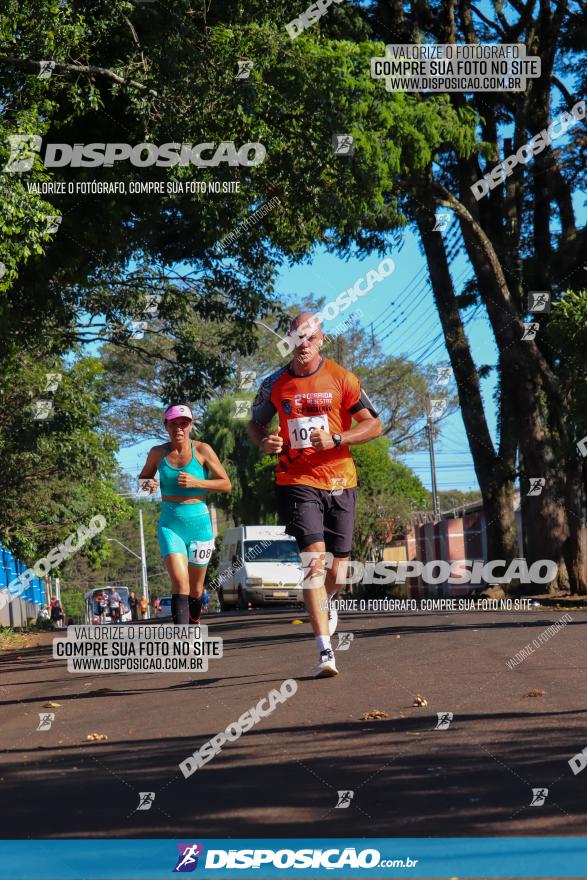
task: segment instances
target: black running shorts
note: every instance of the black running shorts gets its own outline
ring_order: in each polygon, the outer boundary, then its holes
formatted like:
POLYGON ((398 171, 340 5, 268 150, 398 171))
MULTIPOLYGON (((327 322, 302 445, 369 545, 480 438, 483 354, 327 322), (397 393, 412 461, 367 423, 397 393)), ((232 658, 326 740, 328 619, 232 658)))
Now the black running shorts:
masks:
POLYGON ((351 554, 356 502, 357 488, 346 489, 335 492, 302 485, 276 485, 277 505, 281 524, 286 526, 286 533, 296 538, 300 552, 315 542, 324 542, 327 551, 332 553, 336 557, 345 557, 351 554))

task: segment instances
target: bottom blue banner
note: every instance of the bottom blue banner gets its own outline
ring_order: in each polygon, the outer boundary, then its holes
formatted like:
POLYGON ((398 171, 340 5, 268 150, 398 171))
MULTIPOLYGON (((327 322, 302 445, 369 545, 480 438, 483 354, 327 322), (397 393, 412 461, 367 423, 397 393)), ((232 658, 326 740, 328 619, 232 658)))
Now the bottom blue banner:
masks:
POLYGON ((587 838, 566 837, 562 838, 446 838, 300 839, 134 840, 0 840, 0 880, 161 880, 183 874, 209 878, 323 878, 454 878, 587 878, 587 838))
POLYGON ((0 880, 158 880, 184 874, 210 878, 234 878, 251 876, 270 878, 363 878, 392 877, 415 878, 435 877, 463 879, 469 877, 537 878, 587 877, 587 837, 510 838, 431 838, 299 839, 139 840, 0 840, 0 880))

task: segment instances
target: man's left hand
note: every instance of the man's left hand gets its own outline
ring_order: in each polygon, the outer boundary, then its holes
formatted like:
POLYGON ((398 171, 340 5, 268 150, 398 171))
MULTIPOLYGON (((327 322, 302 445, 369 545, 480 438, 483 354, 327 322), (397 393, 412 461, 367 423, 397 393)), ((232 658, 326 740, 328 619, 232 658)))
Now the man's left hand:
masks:
POLYGON ((330 434, 320 429, 313 429, 310 434, 310 441, 313 448, 317 450, 327 450, 335 448, 334 442, 330 434))

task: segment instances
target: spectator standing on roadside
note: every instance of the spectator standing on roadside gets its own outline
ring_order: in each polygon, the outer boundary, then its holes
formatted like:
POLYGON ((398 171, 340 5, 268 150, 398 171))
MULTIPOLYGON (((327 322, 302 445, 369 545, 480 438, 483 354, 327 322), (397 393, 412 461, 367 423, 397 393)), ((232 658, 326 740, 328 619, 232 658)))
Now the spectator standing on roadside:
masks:
POLYGON ((138 601, 139 609, 141 613, 141 618, 146 619, 148 615, 149 607, 149 603, 147 599, 142 595, 138 601))
POLYGON ((62 628, 63 624, 64 612, 62 604, 59 600, 53 599, 51 603, 51 620, 57 628, 62 628))
POLYGON ((138 600, 134 591, 130 591, 129 598, 129 605, 131 613, 131 617, 133 621, 138 620, 138 600))

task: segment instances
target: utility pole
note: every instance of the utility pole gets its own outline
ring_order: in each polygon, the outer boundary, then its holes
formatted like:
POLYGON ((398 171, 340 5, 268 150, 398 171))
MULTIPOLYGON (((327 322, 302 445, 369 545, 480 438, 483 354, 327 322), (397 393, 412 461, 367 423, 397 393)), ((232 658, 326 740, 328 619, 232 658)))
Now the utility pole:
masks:
MULTIPOLYGON (((149 601, 149 596, 146 557, 144 535, 142 510, 139 507, 139 524, 140 534, 141 566, 141 573, 142 593, 143 597, 149 601)), ((150 618, 150 610, 148 613, 150 618)))
POLYGON ((213 537, 216 538, 218 534, 217 518, 217 514, 216 509, 214 504, 210 503, 209 506, 209 510, 213 533, 213 537))
POLYGON ((436 472, 436 468, 434 448, 431 412, 431 406, 430 401, 428 398, 427 415, 427 424, 426 429, 428 438, 431 472, 431 478, 433 502, 433 507, 435 520, 439 520, 441 515, 437 487, 436 472))

